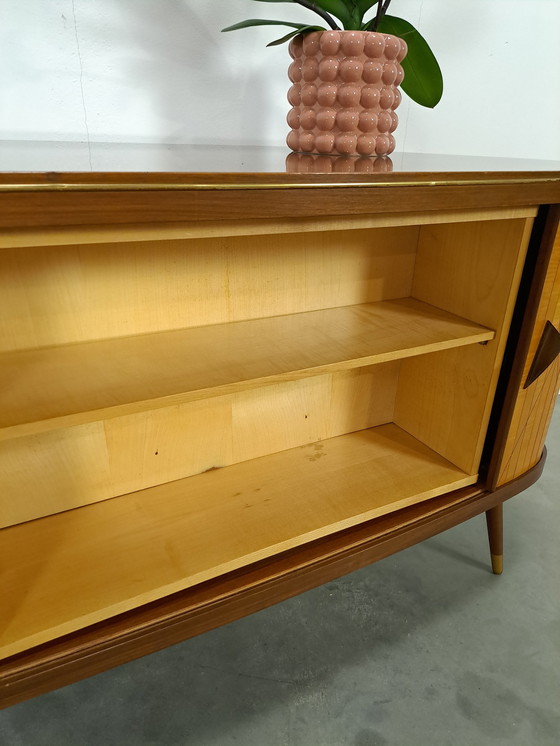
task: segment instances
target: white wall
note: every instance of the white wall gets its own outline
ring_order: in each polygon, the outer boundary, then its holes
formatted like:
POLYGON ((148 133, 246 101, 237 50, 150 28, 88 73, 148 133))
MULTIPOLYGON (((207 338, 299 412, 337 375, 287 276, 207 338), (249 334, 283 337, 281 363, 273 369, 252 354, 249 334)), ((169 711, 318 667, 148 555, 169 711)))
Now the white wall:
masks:
MULTIPOLYGON (((252 29, 220 35, 219 28, 250 16, 310 20, 313 14, 301 8, 242 0, 0 0, 0 139, 186 143, 284 144, 288 58, 286 46, 268 49, 264 45, 280 33, 275 29, 252 29)), ((446 88, 442 102, 432 112, 404 99, 397 134, 398 150, 426 152, 560 159, 560 0, 393 0, 391 11, 412 21, 427 36, 443 68, 446 88)))

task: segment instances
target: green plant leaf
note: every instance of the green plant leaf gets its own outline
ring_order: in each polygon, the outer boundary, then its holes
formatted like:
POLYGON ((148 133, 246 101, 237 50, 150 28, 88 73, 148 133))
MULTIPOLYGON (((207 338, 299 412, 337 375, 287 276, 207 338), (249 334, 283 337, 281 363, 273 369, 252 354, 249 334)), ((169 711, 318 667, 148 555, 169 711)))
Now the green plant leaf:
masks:
POLYGON ((314 10, 310 6, 314 5, 326 12, 334 16, 339 19, 345 28, 349 28, 347 24, 352 24, 352 11, 356 5, 355 0, 309 0, 308 4, 301 3, 297 0, 255 0, 259 2, 286 2, 299 5, 303 7, 307 7, 311 10, 314 10))
POLYGON ((377 4, 378 0, 356 0, 356 4, 361 14, 363 20, 363 17, 373 6, 377 4))
POLYGON ((347 25, 345 28, 348 30, 360 30, 361 28, 362 14, 359 9, 357 0, 345 0, 345 3, 348 8, 349 13, 351 21, 351 25, 347 25))
POLYGON ((385 15, 379 24, 378 31, 397 36, 405 40, 408 46, 408 53, 402 63, 405 74, 401 87, 416 103, 431 108, 435 107, 440 100, 443 92, 443 79, 440 67, 429 45, 419 32, 406 20, 393 16, 385 15))
POLYGON ((297 33, 304 29, 308 28, 308 24, 295 23, 283 21, 260 19, 248 19, 248 20, 240 22, 222 29, 222 32, 227 32, 255 26, 273 26, 275 25, 286 26, 297 29, 297 33))
POLYGON ((323 10, 336 17, 342 24, 346 30, 352 22, 352 18, 348 3, 343 0, 312 0, 312 2, 323 10))
MULTIPOLYGON (((324 30, 320 27, 316 26, 306 26, 306 27, 292 31, 277 40, 273 41, 266 45, 268 47, 276 46, 284 43, 288 41, 300 33, 305 31, 324 30)), ((279 0, 268 0, 271 1, 281 1, 279 0)))

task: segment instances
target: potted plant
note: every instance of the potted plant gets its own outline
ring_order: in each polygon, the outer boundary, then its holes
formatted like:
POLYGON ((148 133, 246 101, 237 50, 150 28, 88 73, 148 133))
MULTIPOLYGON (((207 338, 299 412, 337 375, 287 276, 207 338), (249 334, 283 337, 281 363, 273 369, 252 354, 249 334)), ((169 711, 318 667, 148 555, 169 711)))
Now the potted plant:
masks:
POLYGON ((289 42, 289 51, 292 58, 288 73, 292 84, 287 95, 292 108, 287 116, 291 130, 287 138, 288 145, 293 151, 328 154, 353 155, 388 155, 396 147, 393 133, 399 123, 395 111, 401 100, 400 87, 414 102, 433 108, 440 100, 443 90, 443 81, 440 68, 427 42, 407 20, 387 14, 391 0, 255 0, 261 2, 291 2, 315 12, 327 26, 260 19, 249 19, 223 29, 229 31, 255 26, 288 26, 291 31, 267 46, 289 42))

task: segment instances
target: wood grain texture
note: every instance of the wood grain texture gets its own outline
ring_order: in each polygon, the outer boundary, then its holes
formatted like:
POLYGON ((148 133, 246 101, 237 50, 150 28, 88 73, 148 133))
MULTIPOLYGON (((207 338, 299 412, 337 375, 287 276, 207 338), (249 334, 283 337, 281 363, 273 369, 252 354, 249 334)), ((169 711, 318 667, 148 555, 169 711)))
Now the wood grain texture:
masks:
POLYGON ((55 246, 0 251, 0 352, 125 336, 301 312, 409 296, 419 227, 412 226, 392 229, 344 230, 297 235, 285 234, 207 238, 55 246))
POLYGON ((3 441, 0 446, 0 528, 197 474, 212 468, 221 467, 392 421, 399 368, 399 362, 380 365, 273 385, 229 395, 3 441))
POLYGON ((498 183, 486 185, 463 183, 451 187, 443 183, 349 188, 343 184, 322 189, 283 189, 227 190, 133 191, 1 193, 0 228, 107 224, 166 223, 215 220, 217 215, 222 220, 278 218, 411 212, 521 207, 560 202, 560 182, 556 174, 555 180, 539 180, 532 183, 498 183))
POLYGON ((366 366, 493 339, 494 331, 414 300, 402 299, 220 325, 51 348, 6 353, 0 357, 1 377, 0 440, 142 411, 235 392, 263 385, 366 366))
POLYGON ((558 358, 526 389, 522 388, 530 368, 546 322, 551 321, 558 329, 560 324, 560 232, 557 231, 544 283, 533 330, 509 429, 497 478, 497 484, 502 485, 514 479, 538 462, 543 449, 546 436, 558 394, 560 382, 560 362, 558 358))
POLYGON ((476 473, 478 469, 499 372, 533 221, 522 219, 505 223, 496 222, 424 227, 421 232, 412 293, 415 297, 455 313, 462 312, 479 323, 491 324, 496 330, 495 340, 484 346, 475 346, 462 352, 452 351, 402 363, 394 421, 468 473, 476 473))
POLYGON ((476 220, 488 220, 511 219, 521 217, 535 217, 537 210, 533 207, 501 208, 501 209, 458 210, 442 212, 399 213, 393 214, 344 216, 316 218, 294 218, 278 220, 217 220, 204 222, 134 225, 99 225, 65 228, 18 229, 4 230, 0 235, 0 249, 93 244, 97 245, 107 243, 113 244, 241 236, 288 234, 300 234, 310 232, 324 232, 424 225, 433 223, 470 222, 476 220))
POLYGON ((495 507, 533 484, 542 473, 545 460, 544 453, 539 464, 520 478, 491 493, 478 486, 464 488, 401 510, 305 545, 244 569, 135 609, 0 662, 0 708, 84 678, 228 623, 384 558, 495 507))
POLYGON ((275 554, 411 504, 474 483, 477 479, 464 473, 392 424, 294 449, 147 490, 2 530, 0 554, 2 608, 0 619, 1 657, 7 656, 275 554))

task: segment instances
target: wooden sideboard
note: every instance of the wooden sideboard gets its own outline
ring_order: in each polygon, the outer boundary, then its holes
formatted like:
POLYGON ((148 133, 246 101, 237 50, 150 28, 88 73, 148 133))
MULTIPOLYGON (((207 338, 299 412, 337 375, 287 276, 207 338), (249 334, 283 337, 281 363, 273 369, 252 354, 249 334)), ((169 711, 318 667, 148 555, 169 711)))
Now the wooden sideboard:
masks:
POLYGON ((378 172, 349 158, 327 173, 297 173, 321 167, 304 158, 289 170, 253 171, 52 171, 0 173, 0 702, 4 707, 211 629, 389 555, 485 511, 494 573, 502 570, 502 502, 531 485, 542 472, 544 441, 559 383, 560 262, 558 170, 439 170, 378 172))

